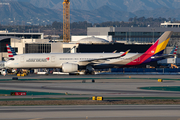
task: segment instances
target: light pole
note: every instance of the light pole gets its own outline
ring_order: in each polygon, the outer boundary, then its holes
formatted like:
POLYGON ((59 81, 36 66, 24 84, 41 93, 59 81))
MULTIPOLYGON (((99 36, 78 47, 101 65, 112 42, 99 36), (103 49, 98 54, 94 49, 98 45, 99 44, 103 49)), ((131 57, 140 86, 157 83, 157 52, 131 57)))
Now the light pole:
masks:
POLYGON ((53 28, 54 32, 54 36, 55 34, 55 28, 53 28))
POLYGON ((155 28, 150 29, 153 31, 153 37, 152 41, 154 44, 154 36, 155 28))
POLYGON ((15 30, 17 29, 13 29, 14 33, 14 50, 16 53, 15 48, 15 30))
POLYGON ((32 38, 32 43, 33 41, 33 28, 31 28, 32 32, 31 36, 32 38))
POLYGON ((131 30, 133 29, 129 28, 128 32, 129 30, 129 44, 131 41, 131 30))
POLYGON ((54 36, 53 38, 54 40, 55 43, 55 28, 53 28, 54 36))
POLYGON ((126 33, 126 42, 127 40, 127 31, 126 33))

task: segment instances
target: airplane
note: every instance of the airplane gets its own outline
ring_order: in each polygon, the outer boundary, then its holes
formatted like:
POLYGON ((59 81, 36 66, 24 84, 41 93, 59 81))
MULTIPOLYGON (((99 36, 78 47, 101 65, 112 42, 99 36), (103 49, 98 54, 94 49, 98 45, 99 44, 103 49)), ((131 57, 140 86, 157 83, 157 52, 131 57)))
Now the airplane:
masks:
POLYGON ((6 59, 6 61, 0 61, 0 73, 5 76, 6 75, 6 71, 5 66, 6 62, 14 56, 17 55, 14 50, 10 45, 6 44, 7 49, 8 53, 8 57, 10 58, 6 59))
MULTIPOLYGON (((170 63, 167 63, 167 61, 164 61, 164 60, 163 61, 158 61, 158 64, 159 66, 168 66, 169 68, 173 68, 175 66, 172 64, 172 65, 170 63), (173 65, 173 66, 172 65, 173 65)), ((178 46, 174 46, 174 48, 172 50, 169 55, 172 55, 172 57, 169 58, 174 58, 175 57, 176 59, 177 49, 178 49, 178 46)), ((176 68, 177 68, 177 67, 176 68)))
POLYGON ((12 58, 6 63, 6 67, 9 68, 22 69, 26 69, 47 68, 59 68, 65 73, 71 73, 76 72, 79 70, 85 70, 85 74, 92 74, 94 73, 94 69, 100 69, 118 67, 128 67, 142 64, 167 58, 173 56, 171 55, 163 55, 163 52, 167 45, 173 32, 171 31, 166 31, 145 53, 129 53, 128 54, 129 50, 123 53, 45 53, 25 54, 17 55, 12 58))
POLYGON ((8 59, 6 59, 6 61, 0 61, 0 67, 1 69, 5 67, 5 64, 4 63, 9 60, 10 57, 11 58, 16 55, 17 55, 14 50, 13 48, 12 50, 12 47, 10 45, 6 44, 7 49, 8 53, 9 58, 8 59))

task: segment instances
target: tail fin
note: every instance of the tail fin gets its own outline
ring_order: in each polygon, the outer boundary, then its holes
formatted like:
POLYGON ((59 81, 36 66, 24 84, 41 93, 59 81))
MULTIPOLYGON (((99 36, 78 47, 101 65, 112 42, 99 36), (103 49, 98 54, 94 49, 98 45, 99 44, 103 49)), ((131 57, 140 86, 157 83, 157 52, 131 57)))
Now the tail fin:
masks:
POLYGON ((166 33, 165 31, 163 35, 161 35, 161 36, 149 49, 145 52, 146 54, 157 55, 162 55, 168 43, 173 32, 171 31, 166 31, 166 33))
POLYGON ((178 46, 175 46, 171 52, 169 53, 171 54, 175 54, 176 56, 177 52, 178 46))
MULTIPOLYGON (((163 52, 167 45, 173 32, 171 31, 166 31, 166 33, 165 31, 163 35, 161 35, 161 37, 146 51, 143 55, 142 53, 139 57, 138 55, 137 58, 126 65, 139 65, 139 64, 151 62, 153 60, 150 58, 154 57, 154 59, 156 55, 156 57, 158 56, 162 56, 163 52)), ((155 59, 156 61, 159 59, 155 59)), ((161 59, 163 59, 162 57, 161 59)))
MULTIPOLYGON (((161 56, 163 57, 163 55, 162 55, 168 43, 173 32, 171 31, 167 31, 165 32, 164 33, 164 34, 160 36, 160 38, 146 51, 145 54, 144 53, 141 57, 141 62, 144 63, 152 61, 151 58, 151 57, 155 57, 157 58, 158 56, 161 57, 161 56)), ((155 59, 156 62, 157 60, 159 59, 155 59)), ((162 58, 160 58, 162 59, 164 58, 162 58)))
POLYGON ((9 58, 13 57, 13 56, 17 55, 12 47, 8 44, 6 44, 7 49, 9 58))

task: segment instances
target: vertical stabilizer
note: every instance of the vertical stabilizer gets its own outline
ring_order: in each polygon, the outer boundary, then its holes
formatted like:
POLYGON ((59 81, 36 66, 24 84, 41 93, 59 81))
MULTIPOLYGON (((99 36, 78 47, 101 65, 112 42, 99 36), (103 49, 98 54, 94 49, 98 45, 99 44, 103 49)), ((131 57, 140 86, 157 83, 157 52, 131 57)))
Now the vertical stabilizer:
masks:
POLYGON ((157 55, 162 55, 168 43, 173 32, 171 31, 166 31, 166 33, 165 31, 163 35, 161 35, 161 36, 149 49, 145 52, 146 54, 157 55))
POLYGON ((177 52, 178 46, 175 46, 171 52, 169 53, 171 54, 175 54, 176 56, 177 52))
POLYGON ((13 56, 17 55, 12 47, 8 44, 6 44, 7 49, 9 58, 13 57, 13 56))
POLYGON ((167 45, 173 32, 171 31, 166 31, 166 33, 165 31, 163 35, 161 35, 161 36, 146 52, 139 57, 134 60, 126 65, 136 65, 138 64, 147 63, 151 61, 151 57, 154 56, 160 56, 164 53, 163 52, 167 45))

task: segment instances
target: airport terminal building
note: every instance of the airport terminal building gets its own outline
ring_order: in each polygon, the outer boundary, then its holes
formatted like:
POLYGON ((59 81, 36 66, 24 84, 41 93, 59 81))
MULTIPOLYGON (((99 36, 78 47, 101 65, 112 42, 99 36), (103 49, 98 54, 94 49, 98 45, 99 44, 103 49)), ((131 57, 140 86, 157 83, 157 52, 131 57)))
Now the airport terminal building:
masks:
POLYGON ((124 42, 129 44, 142 43, 152 43, 156 41, 165 31, 172 31, 174 32, 171 38, 171 40, 169 44, 169 46, 172 46, 174 44, 170 43, 173 41, 175 45, 175 42, 179 42, 180 40, 180 28, 168 28, 158 27, 154 28, 148 27, 88 27, 87 30, 87 35, 111 35, 112 37, 113 42, 124 42))
MULTIPOLYGON (((6 48, 6 44, 10 44, 15 50, 17 54, 32 53, 44 53, 57 52, 62 53, 69 52, 73 53, 80 52, 78 53, 93 52, 112 52, 116 50, 118 51, 116 52, 126 51, 127 49, 131 49, 131 52, 144 52, 166 31, 172 31, 174 32, 171 38, 165 51, 166 54, 170 53, 174 46, 179 44, 180 40, 180 28, 176 25, 173 23, 171 26, 169 22, 168 25, 166 25, 162 24, 161 27, 88 27, 87 30, 87 36, 72 36, 71 38, 71 42, 69 43, 64 43, 63 44, 61 40, 54 40, 53 42, 48 39, 44 39, 44 33, 18 33, 14 32, 0 31, 0 60, 3 60, 3 58, 8 56, 6 48)), ((180 54, 180 50, 179 48, 177 53, 178 55, 180 54)))
MULTIPOLYGON (((114 42, 129 44, 152 44, 166 31, 172 31, 174 32, 167 46, 168 49, 170 46, 170 50, 166 50, 166 53, 170 52, 173 46, 178 45, 179 47, 180 37, 180 28, 176 27, 140 27, 88 27, 87 30, 87 35, 108 35, 112 36, 112 42, 116 43, 114 42)), ((180 50, 179 48, 177 53, 180 54, 180 50)))

